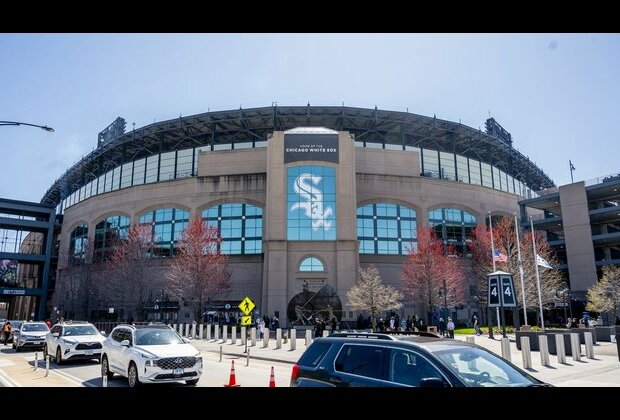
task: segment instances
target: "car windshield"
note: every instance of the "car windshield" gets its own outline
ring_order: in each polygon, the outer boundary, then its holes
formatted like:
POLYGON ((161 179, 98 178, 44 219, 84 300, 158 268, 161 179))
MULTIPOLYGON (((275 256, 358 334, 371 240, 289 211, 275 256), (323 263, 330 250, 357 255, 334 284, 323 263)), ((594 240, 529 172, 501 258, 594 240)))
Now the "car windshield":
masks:
POLYGON ((19 329, 23 321, 9 321, 13 329, 19 329))
POLYGON ((499 357, 491 353, 478 348, 468 347, 456 347, 445 350, 434 352, 438 359, 443 362, 446 366, 462 379, 466 386, 474 387, 515 386, 525 386, 535 384, 540 384, 534 378, 515 369, 499 357))
POLYGON ((135 332, 136 342, 137 345, 157 345, 178 344, 182 344, 185 342, 171 329, 165 329, 140 329, 135 332))
POLYGON ((90 325, 84 325, 80 326, 66 326, 63 335, 66 336, 70 336, 91 335, 97 335, 98 333, 97 329, 90 325))
POLYGON ((36 331, 40 332, 45 331, 45 332, 49 331, 49 329, 46 324, 42 323, 40 324, 24 324, 22 328, 23 333, 24 332, 32 332, 36 331))

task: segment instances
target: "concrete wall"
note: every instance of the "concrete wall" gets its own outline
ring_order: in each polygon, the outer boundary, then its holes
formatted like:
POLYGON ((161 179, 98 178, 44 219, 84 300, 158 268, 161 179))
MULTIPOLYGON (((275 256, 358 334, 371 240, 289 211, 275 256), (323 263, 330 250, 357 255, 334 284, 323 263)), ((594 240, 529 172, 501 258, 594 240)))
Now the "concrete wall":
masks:
POLYGON ((571 290, 576 291, 584 291, 596 283, 597 278, 594 253, 587 198, 583 181, 559 187, 560 202, 564 235, 565 239, 567 260, 570 276, 571 290))

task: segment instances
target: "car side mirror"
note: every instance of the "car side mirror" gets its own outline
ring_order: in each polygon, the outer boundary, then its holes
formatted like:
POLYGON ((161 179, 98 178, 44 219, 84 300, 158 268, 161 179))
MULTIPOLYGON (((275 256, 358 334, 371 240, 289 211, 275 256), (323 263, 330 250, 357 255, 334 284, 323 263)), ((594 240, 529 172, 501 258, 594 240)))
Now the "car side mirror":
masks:
POLYGON ((59 337, 59 333, 54 333, 53 332, 52 337, 57 338, 59 337))
POLYGON ((104 331, 100 331, 100 334, 105 337, 106 336, 106 332, 104 331))
POLYGON ((190 343, 190 340, 187 338, 182 338, 183 342, 186 343, 190 343))
POLYGON ((425 388, 435 388, 446 387, 446 385, 444 381, 440 378, 436 377, 430 377, 428 378, 423 378, 420 382, 419 386, 425 388))
POLYGON ((130 345, 130 341, 128 340, 124 340, 120 342, 120 345, 125 347, 129 347, 130 345))

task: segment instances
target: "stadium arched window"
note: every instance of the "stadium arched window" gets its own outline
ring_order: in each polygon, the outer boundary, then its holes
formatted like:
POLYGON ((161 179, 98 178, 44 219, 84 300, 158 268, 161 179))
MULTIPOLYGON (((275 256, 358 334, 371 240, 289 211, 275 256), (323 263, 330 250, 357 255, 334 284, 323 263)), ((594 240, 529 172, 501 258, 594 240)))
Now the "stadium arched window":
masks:
POLYGON ((241 203, 228 203, 211 207, 202 212, 202 218, 208 225, 218 229, 222 238, 222 242, 220 245, 220 251, 224 254, 258 254, 262 253, 262 209, 253 205, 241 203))
POLYGON ((126 239, 130 225, 130 220, 127 216, 119 215, 112 215, 114 216, 109 216, 98 223, 95 227, 94 252, 94 256, 97 261, 105 260, 114 247, 118 245, 121 240, 126 239))
POLYGON ((180 232, 188 226, 189 218, 189 213, 184 210, 176 208, 160 208, 146 213, 140 217, 139 221, 140 225, 146 225, 150 224, 152 227, 152 236, 154 248, 154 254, 157 256, 169 256, 174 255, 177 242, 180 238, 180 232))
POLYGON ((74 229, 71 233, 70 238, 69 263, 72 265, 76 265, 81 264, 86 262, 87 253, 88 245, 88 225, 84 224, 81 224, 74 229))
POLYGON ((471 232, 476 226, 476 217, 468 212, 454 208, 440 208, 432 210, 428 213, 429 225, 435 230, 437 237, 443 240, 444 245, 453 247, 453 251, 460 256, 466 251, 466 242, 471 232))
POLYGON ((307 257, 302 260, 299 266, 299 271, 308 272, 321 272, 325 271, 323 263, 319 259, 315 257, 307 257))
POLYGON ((413 247, 417 239, 416 213, 413 209, 400 205, 388 203, 376 203, 363 206, 357 208, 357 235, 360 242, 359 252, 363 254, 396 254, 405 255, 409 253, 409 249, 413 247))

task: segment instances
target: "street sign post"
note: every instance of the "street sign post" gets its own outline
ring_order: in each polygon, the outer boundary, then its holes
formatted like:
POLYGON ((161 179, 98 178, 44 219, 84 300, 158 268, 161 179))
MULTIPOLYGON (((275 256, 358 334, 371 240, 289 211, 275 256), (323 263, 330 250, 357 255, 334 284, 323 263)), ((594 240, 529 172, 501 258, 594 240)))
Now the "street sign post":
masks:
POLYGON ((506 307, 516 307, 516 299, 514 291, 513 277, 512 274, 500 271, 496 271, 487 275, 488 281, 488 307, 500 307, 500 313, 502 318, 501 322, 502 326, 502 334, 505 339, 506 336, 505 320, 504 309, 506 307))
MULTIPOLYGON (((256 305, 247 295, 241 302, 238 306, 239 308, 245 316, 242 316, 241 323, 242 326, 252 326, 252 318, 251 314, 256 305)), ((247 353, 247 337, 245 337, 245 349, 244 353, 247 353)))

